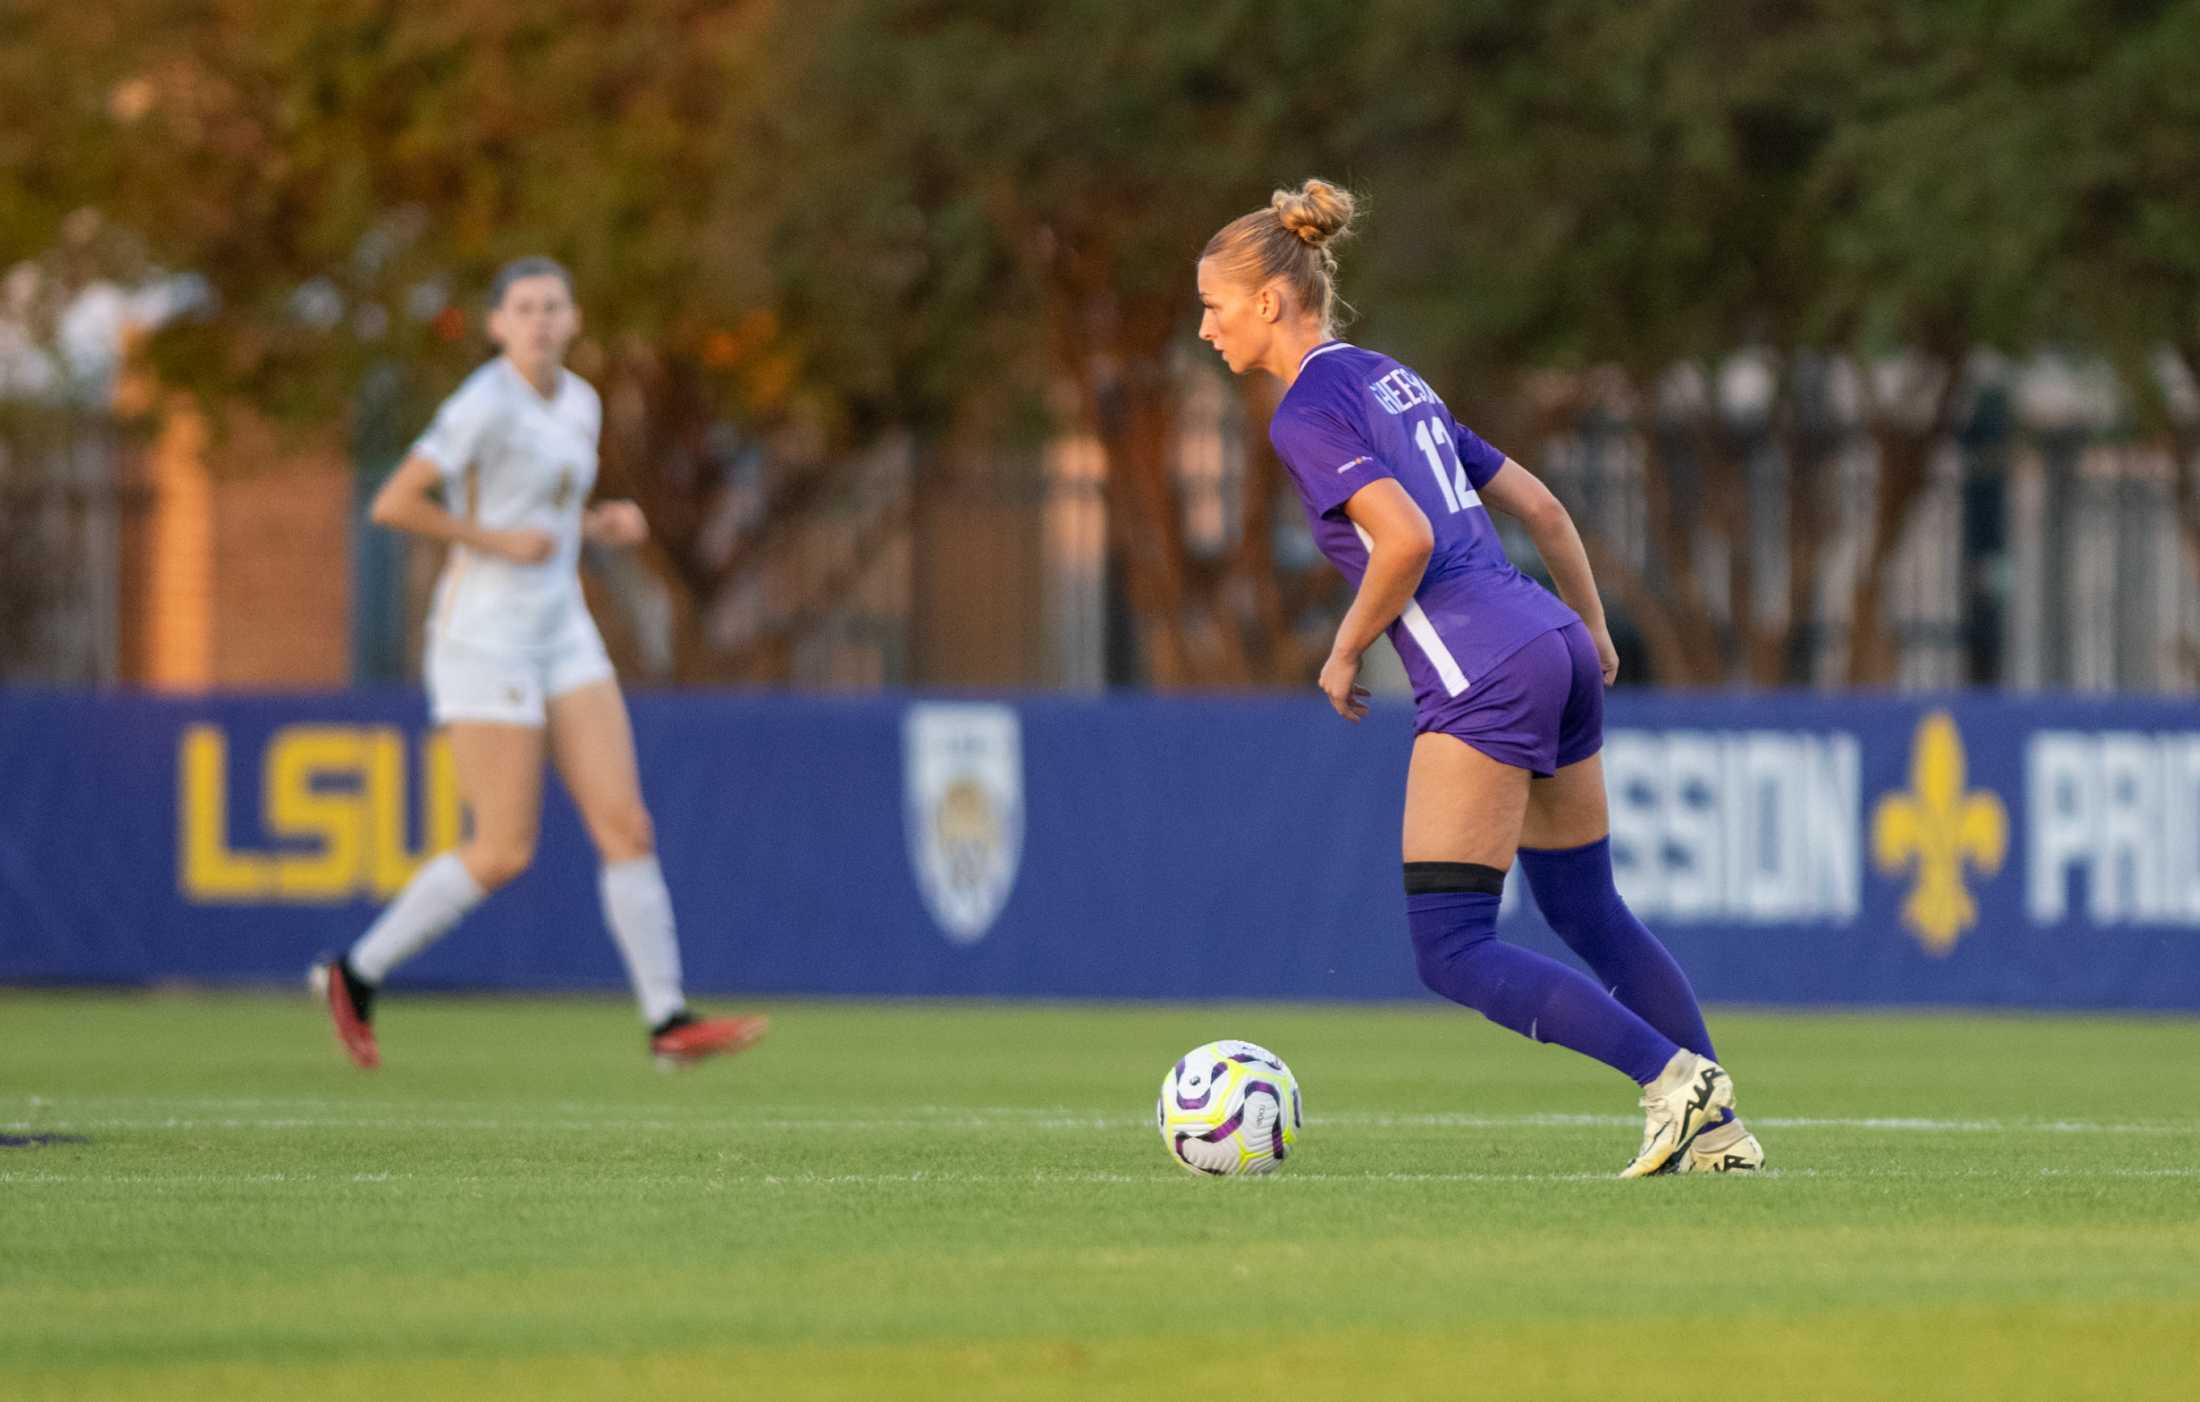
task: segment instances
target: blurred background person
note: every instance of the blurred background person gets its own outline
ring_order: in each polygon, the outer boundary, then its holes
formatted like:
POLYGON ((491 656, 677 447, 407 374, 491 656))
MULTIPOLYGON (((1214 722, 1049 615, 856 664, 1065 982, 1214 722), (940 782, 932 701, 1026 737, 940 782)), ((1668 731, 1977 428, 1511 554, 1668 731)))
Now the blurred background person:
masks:
POLYGON ((510 263, 497 275, 489 298, 488 333, 501 353, 474 372, 450 398, 372 503, 374 523, 452 546, 429 625, 426 671, 434 721, 446 728, 471 831, 462 846, 428 861, 355 944, 313 971, 342 1046, 361 1069, 380 1064, 371 1016, 384 980, 532 862, 539 827, 544 759, 553 760, 602 860, 601 902, 659 1060, 677 1064, 744 1048, 766 1031, 762 1017, 697 1018, 686 1005, 672 909, 642 797, 629 717, 610 661, 581 593, 578 571, 582 542, 629 548, 647 538, 644 517, 632 501, 587 502, 596 479, 601 407, 597 392, 563 363, 581 322, 568 273, 553 260, 533 256, 510 263))

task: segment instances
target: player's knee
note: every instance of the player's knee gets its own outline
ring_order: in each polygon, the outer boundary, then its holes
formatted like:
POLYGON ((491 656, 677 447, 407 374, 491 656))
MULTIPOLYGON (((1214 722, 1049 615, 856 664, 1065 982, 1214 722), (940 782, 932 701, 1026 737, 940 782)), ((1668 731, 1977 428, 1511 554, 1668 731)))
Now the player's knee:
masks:
POLYGON ((465 855, 465 863, 477 882, 486 890, 495 890, 510 883, 526 871, 531 864, 535 846, 531 839, 478 840, 469 846, 465 855))
POLYGON ((654 851, 654 826, 646 807, 635 802, 597 816, 591 824, 601 858, 608 864, 645 857, 654 851))
POLYGON ((1417 934, 1415 941, 1416 971, 1423 985, 1431 991, 1448 998, 1453 997, 1457 978, 1454 962, 1471 947, 1472 941, 1444 941, 1420 938, 1417 934))
POLYGON ((1455 1001, 1462 999, 1462 979, 1470 979, 1473 951, 1494 939, 1497 908, 1505 874, 1500 870, 1476 863, 1407 862, 1405 881, 1417 971, 1427 988, 1455 1001))
POLYGON ((1554 891, 1547 896, 1544 890, 1530 884, 1535 893, 1538 910, 1553 931, 1564 938, 1586 923, 1585 904, 1564 890, 1554 891))
POLYGON ((1611 866, 1608 839, 1580 848, 1565 850, 1520 849, 1519 861, 1541 913, 1554 932, 1562 935, 1601 924, 1610 909, 1620 902, 1611 866))

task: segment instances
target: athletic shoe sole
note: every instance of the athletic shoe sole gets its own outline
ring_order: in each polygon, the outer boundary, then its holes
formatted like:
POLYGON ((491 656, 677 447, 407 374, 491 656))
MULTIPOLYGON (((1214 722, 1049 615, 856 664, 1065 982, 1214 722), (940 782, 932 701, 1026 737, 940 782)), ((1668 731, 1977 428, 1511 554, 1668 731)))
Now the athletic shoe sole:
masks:
POLYGON ((323 962, 314 964, 308 975, 308 985, 327 1008, 339 1046, 354 1065, 363 1071, 379 1068, 379 1051, 371 1029, 357 1014, 345 980, 337 974, 332 964, 323 962))
POLYGON ((769 1020, 761 1016, 712 1019, 691 1026, 713 1026, 729 1023, 728 1034, 690 1048, 662 1044, 678 1037, 677 1033, 651 1043, 653 1058, 659 1071, 672 1072, 690 1068, 714 1057, 736 1054, 756 1044, 769 1031, 769 1020))
POLYGON ((1765 1154, 1759 1141, 1736 1120, 1727 1124, 1707 1128, 1673 1158, 1669 1171, 1682 1174, 1748 1174, 1761 1171, 1765 1164, 1765 1154))

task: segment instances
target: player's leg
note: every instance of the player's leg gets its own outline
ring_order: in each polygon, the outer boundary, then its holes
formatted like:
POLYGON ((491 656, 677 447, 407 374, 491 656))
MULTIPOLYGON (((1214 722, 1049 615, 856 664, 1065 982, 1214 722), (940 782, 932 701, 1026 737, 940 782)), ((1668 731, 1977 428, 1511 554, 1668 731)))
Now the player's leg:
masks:
POLYGON ((315 985, 324 992, 341 1042, 357 1064, 371 1069, 379 1059, 371 1028, 373 1001, 380 986, 392 971, 442 937, 493 890, 518 876, 530 864, 538 830, 544 745, 541 724, 501 721, 452 721, 448 727, 454 770, 471 829, 461 847, 438 855, 423 865, 369 928, 341 957, 315 968, 315 985))
POLYGON ((682 974, 670 898, 656 858, 652 822, 642 799, 630 720, 615 680, 605 677, 553 697, 549 703, 550 753, 601 860, 600 889, 605 914, 647 1023, 655 1026, 683 1010, 682 974))
POLYGON ((347 955, 353 970, 378 985, 391 971, 433 943, 487 895, 520 876, 531 863, 539 829, 544 742, 541 725, 498 722, 452 722, 447 729, 457 787, 468 818, 468 835, 459 847, 430 860, 347 955))
POLYGON ((1555 932, 1617 998, 1678 1045, 1715 1059, 1716 1055, 1692 987, 1676 960, 1625 904, 1617 889, 1612 868, 1606 793, 1601 755, 1593 754, 1531 785, 1518 860, 1542 913, 1555 932))
POLYGON ((1511 862, 1526 804, 1529 770, 1498 761, 1451 735, 1430 732, 1417 737, 1409 771, 1403 855, 1409 921, 1421 977, 1432 990, 1534 1040, 1555 1043, 1600 1060, 1642 1084, 1655 1078, 1674 1055, 1674 1045, 1578 970, 1495 937, 1504 872, 1511 862))
MULTIPOLYGON (((1677 961, 1623 902, 1615 884, 1611 860, 1607 797, 1601 760, 1604 685, 1594 644, 1584 626, 1561 630, 1571 659, 1571 689, 1562 715, 1555 773, 1532 784, 1518 859, 1547 922, 1619 1000, 1679 1046, 1715 1063, 1716 1056, 1693 989, 1677 961)), ((1710 1166, 1726 1171, 1761 1166, 1762 1149, 1727 1108, 1670 1161, 1681 1171, 1710 1166)), ((1675 1084, 1687 1078, 1676 1069, 1675 1084)))
POLYGON ((468 835, 460 847, 430 860, 347 954, 352 970, 378 985, 391 971, 433 943, 487 895, 521 875, 531 863, 538 836, 545 734, 539 725, 493 722, 453 722, 447 730, 458 790, 468 816, 468 835))
POLYGON ((653 825, 642 796, 630 718, 617 683, 608 674, 553 695, 548 706, 551 754, 601 859, 600 891, 605 918, 620 952, 656 1054, 674 1062, 741 1049, 767 1030, 762 1017, 696 1018, 687 1009, 672 903, 656 854, 653 825))

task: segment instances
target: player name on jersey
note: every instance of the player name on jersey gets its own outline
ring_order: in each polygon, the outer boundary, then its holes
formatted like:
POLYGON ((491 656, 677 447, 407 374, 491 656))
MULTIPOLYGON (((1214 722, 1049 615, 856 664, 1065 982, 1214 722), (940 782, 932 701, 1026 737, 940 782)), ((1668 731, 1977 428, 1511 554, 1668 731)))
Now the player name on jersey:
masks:
POLYGON ((1439 402, 1434 392, 1413 370, 1400 366, 1367 386, 1377 402, 1392 415, 1402 414, 1414 407, 1439 402))

